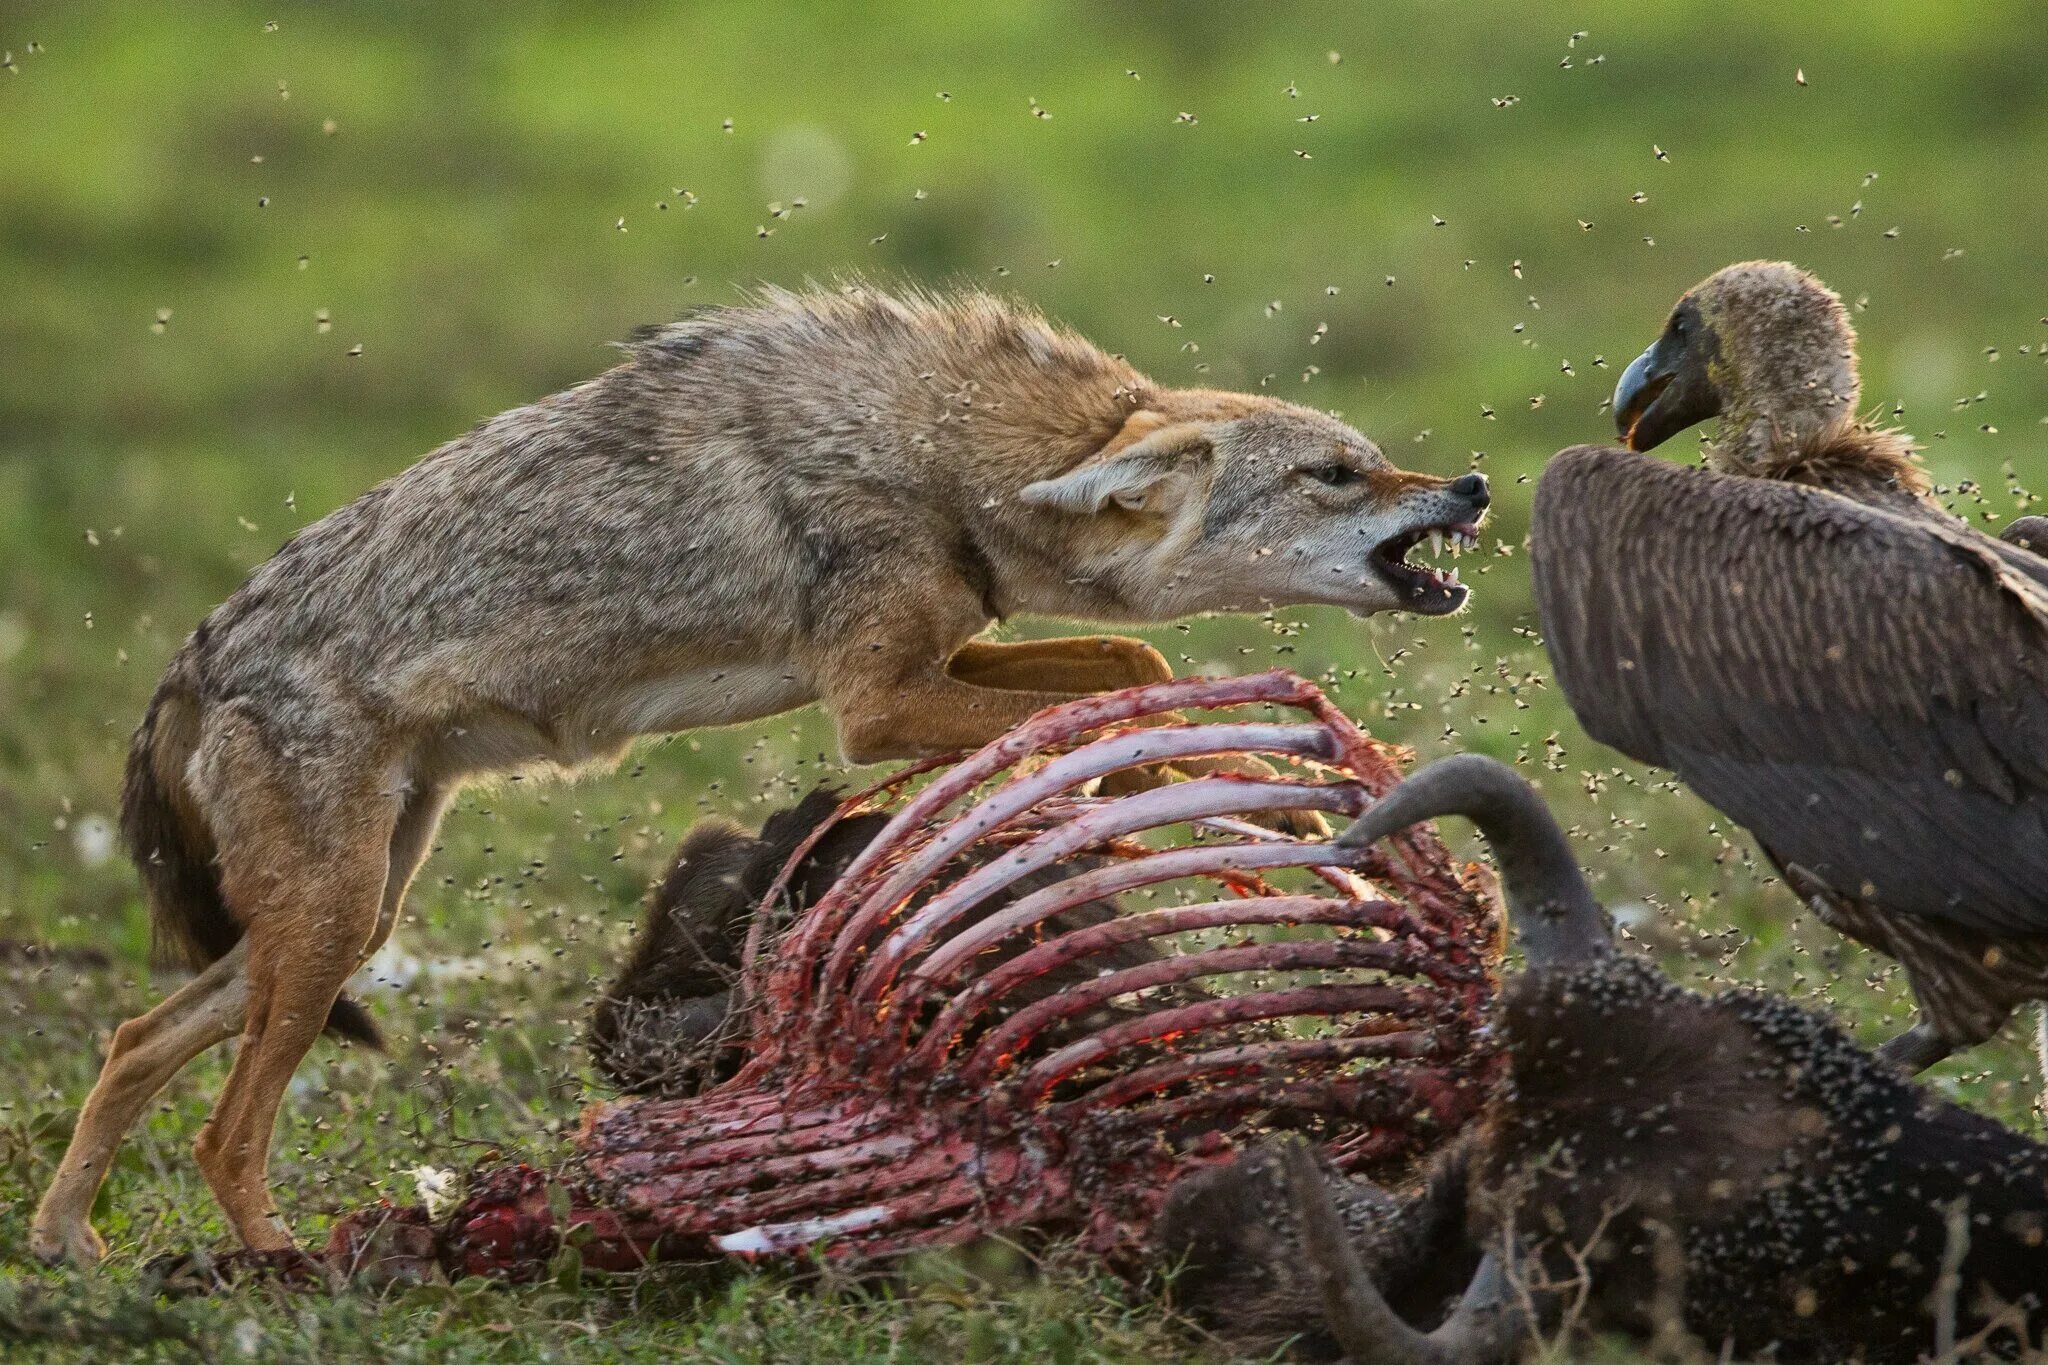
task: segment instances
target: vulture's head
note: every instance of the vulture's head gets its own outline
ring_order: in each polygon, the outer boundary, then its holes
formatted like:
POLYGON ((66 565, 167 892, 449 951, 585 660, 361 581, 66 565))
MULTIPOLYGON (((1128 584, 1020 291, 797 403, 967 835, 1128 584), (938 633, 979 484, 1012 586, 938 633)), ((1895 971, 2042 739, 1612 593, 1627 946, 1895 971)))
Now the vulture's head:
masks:
POLYGON ((1854 332, 1839 298, 1814 276, 1788 263, 1755 261, 1725 267, 1679 298, 1659 339, 1627 368, 1617 386, 1612 406, 1618 430, 1630 450, 1648 451, 1682 430, 1715 416, 1723 419, 1724 440, 1716 447, 1717 463, 1741 473, 1751 456, 1809 446, 1854 413, 1859 391, 1854 332), (1754 432, 1759 443, 1738 439, 1754 432))

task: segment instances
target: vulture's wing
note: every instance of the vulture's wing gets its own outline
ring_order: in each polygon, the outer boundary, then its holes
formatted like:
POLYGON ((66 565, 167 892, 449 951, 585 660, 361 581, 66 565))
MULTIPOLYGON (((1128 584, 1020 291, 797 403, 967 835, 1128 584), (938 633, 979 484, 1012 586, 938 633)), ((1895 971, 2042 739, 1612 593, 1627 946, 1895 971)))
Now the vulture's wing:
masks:
POLYGON ((1991 933, 2048 933, 2048 561, 1943 518, 1886 511, 1820 490, 1687 468, 1611 448, 1573 447, 1549 463, 1536 494, 1530 555, 1546 639, 1559 684, 1590 735, 1638 759, 1672 769, 1704 798, 1754 834, 1778 862, 1800 865, 1838 890, 1894 912, 1930 916, 1991 933))

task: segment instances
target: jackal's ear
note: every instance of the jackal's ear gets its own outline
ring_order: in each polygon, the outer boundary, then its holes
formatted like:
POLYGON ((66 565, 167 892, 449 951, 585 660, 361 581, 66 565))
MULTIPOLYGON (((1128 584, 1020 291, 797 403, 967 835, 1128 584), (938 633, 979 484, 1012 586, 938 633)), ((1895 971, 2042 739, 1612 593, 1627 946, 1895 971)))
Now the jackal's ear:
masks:
POLYGON ((1125 425, 1127 433, 1140 418, 1153 418, 1149 432, 1118 450, 1114 439, 1107 448, 1117 452, 1093 460, 1064 475, 1027 485, 1018 496, 1026 503, 1078 514, 1096 514, 1112 504, 1130 511, 1161 511, 1207 463, 1213 448, 1200 424, 1159 425, 1157 414, 1138 413, 1125 425))

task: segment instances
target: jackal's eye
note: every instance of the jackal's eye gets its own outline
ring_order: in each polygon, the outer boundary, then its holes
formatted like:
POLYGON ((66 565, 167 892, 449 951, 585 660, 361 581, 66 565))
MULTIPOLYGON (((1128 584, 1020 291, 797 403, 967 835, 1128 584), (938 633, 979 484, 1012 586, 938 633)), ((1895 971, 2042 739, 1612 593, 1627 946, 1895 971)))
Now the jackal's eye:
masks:
POLYGON ((1300 472, 1322 484, 1332 487, 1344 487, 1361 481, 1364 475, 1349 465, 1332 463, 1304 468, 1300 472))

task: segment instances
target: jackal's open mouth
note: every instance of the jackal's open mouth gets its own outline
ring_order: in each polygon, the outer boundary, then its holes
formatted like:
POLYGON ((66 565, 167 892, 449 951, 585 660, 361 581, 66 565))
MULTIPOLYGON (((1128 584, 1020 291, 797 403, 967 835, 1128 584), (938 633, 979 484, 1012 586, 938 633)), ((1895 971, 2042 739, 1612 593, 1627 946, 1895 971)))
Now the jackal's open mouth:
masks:
POLYGON ((1428 541, 1434 554, 1442 555, 1447 545, 1454 555, 1478 547, 1478 522, 1423 524, 1401 532, 1380 543, 1371 553, 1372 564, 1400 596, 1402 609, 1425 615, 1449 614, 1463 606, 1469 595, 1455 568, 1445 569, 1407 562, 1408 553, 1428 541))

